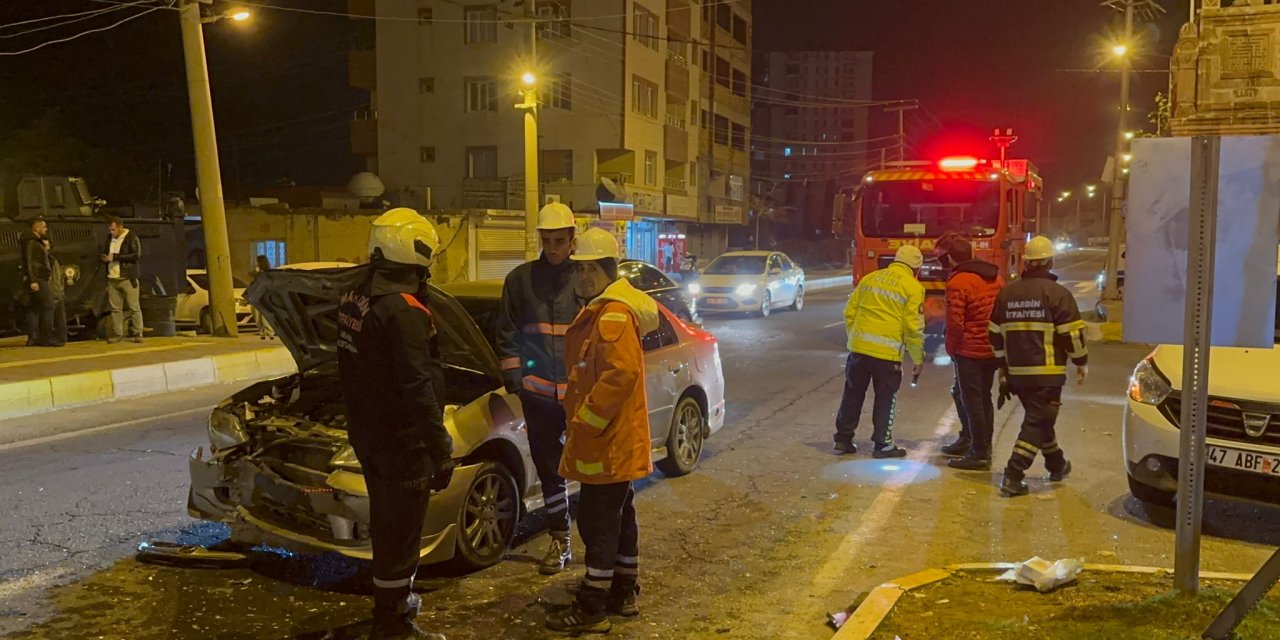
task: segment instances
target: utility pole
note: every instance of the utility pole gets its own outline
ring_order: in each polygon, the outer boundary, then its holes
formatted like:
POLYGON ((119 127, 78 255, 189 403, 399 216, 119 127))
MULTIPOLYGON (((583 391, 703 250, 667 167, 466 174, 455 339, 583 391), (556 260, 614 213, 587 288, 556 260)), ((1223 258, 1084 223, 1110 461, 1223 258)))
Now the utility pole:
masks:
POLYGON ((1140 0, 1124 0, 1125 25, 1123 45, 1126 49, 1118 56, 1121 67, 1121 79, 1119 112, 1112 180, 1112 194, 1108 230, 1108 251, 1105 271, 1106 279, 1102 299, 1106 302, 1119 301, 1118 276, 1118 265, 1121 245, 1123 241, 1124 227, 1123 213, 1127 200, 1125 193, 1127 179, 1122 165, 1127 142, 1125 134, 1129 107, 1129 96, 1133 33, 1135 6, 1140 0))
POLYGON ((210 282, 209 295, 209 310, 212 335, 220 337, 236 337, 238 333, 236 321, 229 244, 209 82, 202 29, 199 0, 181 0, 180 19, 193 132, 201 210, 201 220, 206 252, 206 267, 210 282))
POLYGON ((898 161, 905 161, 905 149, 906 145, 905 130, 905 119, 904 115, 906 110, 913 110, 918 108, 918 104, 904 104, 901 105, 886 107, 884 111, 891 112, 896 112, 898 115, 898 161))
POLYGON ((1018 137, 1013 134, 1013 129, 1008 128, 1002 133, 998 128, 993 130, 993 134, 989 139, 992 143, 996 145, 1000 152, 1001 169, 1007 169, 1007 150, 1013 143, 1017 141, 1018 137))
POLYGON ((536 260, 540 253, 540 244, 537 228, 537 219, 539 207, 539 166, 537 108, 538 104, 536 49, 538 23, 534 18, 534 1, 525 1, 526 16, 530 18, 530 47, 527 71, 523 72, 521 80, 524 87, 522 92, 523 102, 517 105, 517 109, 523 110, 524 130, 524 190, 526 257, 529 261, 536 260))

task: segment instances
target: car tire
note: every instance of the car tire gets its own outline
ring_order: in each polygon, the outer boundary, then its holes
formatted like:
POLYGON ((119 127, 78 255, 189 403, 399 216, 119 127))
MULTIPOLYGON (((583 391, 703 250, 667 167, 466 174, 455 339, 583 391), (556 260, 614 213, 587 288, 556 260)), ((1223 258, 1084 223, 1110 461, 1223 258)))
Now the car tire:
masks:
POLYGON ((1158 526, 1167 528, 1175 526, 1175 506, 1176 492, 1166 491, 1140 482, 1131 475, 1127 475, 1130 492, 1136 499, 1142 503, 1144 510, 1152 522, 1158 526))
POLYGON ((804 303, 804 287, 798 287, 796 295, 790 308, 793 311, 799 311, 803 309, 804 303))
POLYGON ((667 456, 655 464, 666 477, 677 477, 689 474, 695 469, 700 459, 705 440, 706 428, 706 417, 702 407, 695 398, 686 395, 676 404, 666 442, 667 456))
POLYGON ((765 291, 763 295, 760 308, 758 312, 760 317, 768 317, 772 310, 772 301, 770 292, 765 291))
POLYGON ((205 334, 212 334, 212 325, 210 309, 206 307, 200 311, 199 318, 199 331, 205 334))
POLYGON ((457 532, 456 553, 452 561, 456 567, 465 571, 475 571, 492 566, 504 558, 511 546, 519 519, 520 505, 516 481, 508 468, 500 462, 485 462, 473 478, 464 498, 463 505, 457 516, 457 532))

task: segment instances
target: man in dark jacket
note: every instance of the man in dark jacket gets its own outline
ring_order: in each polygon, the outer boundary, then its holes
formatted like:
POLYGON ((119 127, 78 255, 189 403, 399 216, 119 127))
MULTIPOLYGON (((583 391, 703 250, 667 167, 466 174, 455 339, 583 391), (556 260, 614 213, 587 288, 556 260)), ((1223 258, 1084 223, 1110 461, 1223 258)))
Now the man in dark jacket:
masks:
POLYGON ((1061 404, 1062 388, 1065 384, 1068 358, 1076 365, 1077 384, 1083 384, 1087 374, 1087 351, 1084 332, 1085 326, 1072 293, 1057 282, 1053 272, 1054 245, 1047 237, 1037 236, 1026 244, 1023 276, 1002 289, 993 308, 988 334, 996 357, 1000 361, 1010 389, 1019 397, 1025 412, 1024 421, 1002 481, 1002 494, 1008 497, 1028 494, 1024 477, 1038 453, 1043 453, 1051 481, 1062 481, 1071 472, 1071 465, 1056 441, 1055 424, 1061 404))
POLYGON ((945 338, 946 350, 953 360, 955 379, 953 390, 963 429, 957 441, 943 448, 944 454, 961 458, 949 462, 950 467, 967 470, 990 470, 994 409, 991 395, 994 378, 999 367, 988 337, 988 329, 993 304, 1004 283, 997 266, 974 257, 971 243, 957 235, 939 242, 940 261, 950 272, 945 292, 947 315, 945 338))
POLYGON ((571 210, 564 204, 552 203, 540 210, 538 228, 543 254, 536 260, 520 265, 507 276, 504 284, 497 333, 498 351, 508 392, 519 394, 526 422, 532 459, 538 475, 550 524, 551 542, 539 568, 540 574, 549 575, 560 573, 571 558, 571 527, 566 482, 558 473, 567 419, 561 403, 565 397, 568 379, 564 349, 565 334, 585 302, 576 298, 574 268, 569 258, 573 251, 576 224, 571 210))
POLYGON ((140 306, 140 288, 138 264, 142 251, 141 243, 137 236, 127 229, 120 218, 113 217, 109 219, 110 236, 105 243, 101 258, 107 270, 107 290, 111 313, 111 334, 107 337, 110 344, 125 338, 126 319, 130 322, 129 337, 132 342, 143 342, 143 318, 140 306))
POLYGON ((46 242, 48 231, 47 222, 38 218, 31 221, 30 230, 21 237, 23 279, 26 286, 25 297, 27 342, 27 346, 58 346, 54 333, 55 302, 51 285, 52 265, 46 242))
POLYGON ((443 422, 444 388, 432 317, 428 309, 425 281, 438 238, 430 222, 409 208, 390 210, 375 220, 370 235, 371 264, 368 279, 356 289, 343 295, 339 308, 338 364, 344 397, 349 414, 349 438, 363 471, 369 493, 374 595, 373 639, 442 638, 419 630, 414 623, 421 601, 411 590, 421 554, 421 538, 430 490, 445 490, 453 473, 452 440, 443 422))

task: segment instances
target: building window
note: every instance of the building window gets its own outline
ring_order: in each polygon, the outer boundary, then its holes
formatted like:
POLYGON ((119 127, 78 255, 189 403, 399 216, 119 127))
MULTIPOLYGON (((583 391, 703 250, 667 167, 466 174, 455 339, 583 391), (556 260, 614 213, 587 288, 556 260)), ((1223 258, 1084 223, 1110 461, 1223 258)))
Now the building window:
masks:
POLYGON ((633 19, 633 38, 643 45, 656 51, 659 47, 659 27, 658 16, 637 4, 634 8, 633 19))
POLYGON ((436 150, 434 146, 424 146, 420 148, 420 162, 427 163, 433 163, 436 159, 436 150))
POLYGON ((732 34, 734 39, 739 43, 744 45, 747 44, 747 21, 735 13, 732 17, 732 34))
POLYGON ((729 145, 730 129, 730 123, 726 116, 714 115, 714 140, 716 144, 729 145))
POLYGON ((497 9, 495 5, 464 6, 464 44, 485 43, 497 43, 497 9))
POLYGON ((571 74, 559 74, 550 81, 546 104, 547 108, 558 109, 567 111, 572 109, 572 79, 571 74))
POLYGON ((726 88, 731 87, 731 74, 729 61, 716 55, 715 60, 715 70, 714 74, 716 83, 726 88))
POLYGON ((742 176, 734 175, 728 176, 728 193, 727 197, 732 200, 736 200, 740 201, 745 199, 745 182, 742 176))
POLYGON ((637 75, 633 75, 633 112, 657 119, 658 115, 658 86, 654 83, 647 80, 637 75))
POLYGON ((419 90, 421 94, 430 94, 435 92, 435 86, 434 77, 423 77, 419 79, 419 90))
POLYGON ((747 78, 745 73, 736 69, 732 69, 732 92, 735 96, 746 97, 747 78))
POLYGON ((491 78, 465 78, 465 112, 492 112, 497 110, 497 82, 491 78))
POLYGON ((251 253, 252 259, 256 261, 256 256, 265 256, 271 268, 277 268, 288 263, 287 256, 287 248, 286 241, 282 240, 266 240, 253 242, 253 249, 251 253))
POLYGON ((791 147, 785 147, 783 151, 784 151, 784 156, 789 157, 793 155, 793 148, 791 147))
POLYGON ((431 23, 433 19, 433 10, 430 8, 418 8, 417 12, 418 24, 422 25, 426 25, 431 23))
POLYGON ((705 72, 710 71, 711 64, 710 61, 710 54, 709 50, 705 48, 700 48, 700 69, 705 72))
POLYGON ((657 184, 657 153, 653 151, 646 151, 644 161, 645 183, 652 186, 657 184))
POLYGON ((542 150, 540 154, 539 167, 539 173, 543 182, 571 182, 573 178, 573 150, 542 150))
POLYGON ((538 33, 539 37, 547 39, 562 39, 571 37, 571 17, 569 0, 539 0, 536 5, 537 17, 543 21, 539 23, 538 33))
POLYGON ((498 175, 497 164, 497 148, 492 146, 466 148, 466 174, 467 178, 496 179, 498 175))
POLYGON ((716 23, 723 29, 727 31, 731 29, 732 12, 727 3, 721 3, 716 6, 716 23))
POLYGON ((741 150, 745 150, 746 146, 746 127, 736 123, 732 123, 732 136, 731 145, 734 149, 741 150))

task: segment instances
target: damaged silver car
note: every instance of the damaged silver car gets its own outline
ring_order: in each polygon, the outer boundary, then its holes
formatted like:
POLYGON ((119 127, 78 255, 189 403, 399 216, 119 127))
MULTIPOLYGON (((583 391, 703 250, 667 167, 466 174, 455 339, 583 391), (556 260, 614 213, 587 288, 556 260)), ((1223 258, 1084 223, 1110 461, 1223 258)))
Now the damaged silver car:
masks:
MULTIPOLYGON (((367 267, 305 271, 278 270, 261 273, 245 295, 266 317, 297 362, 299 373, 250 386, 214 407, 209 420, 209 450, 195 449, 190 459, 191 485, 187 511, 194 517, 230 524, 233 543, 273 545, 300 552, 332 551, 360 559, 372 558, 368 495, 360 465, 347 439, 347 422, 337 369, 336 312, 340 295, 365 280, 367 267)), ((465 569, 480 569, 500 561, 510 547, 521 516, 542 507, 541 488, 531 461, 519 399, 503 391, 497 357, 473 318, 453 296, 431 286, 428 303, 435 320, 446 379, 445 424, 454 440, 454 456, 459 463, 448 489, 432 494, 420 546, 424 563, 450 561, 465 569)), ((704 438, 724 423, 723 379, 714 338, 705 333, 697 346, 704 353, 697 367, 709 389, 696 388, 698 411, 666 412, 663 426, 655 426, 655 448, 679 452, 663 468, 686 473, 698 463, 704 438)), ((672 351, 646 356, 671 358, 672 351)))

